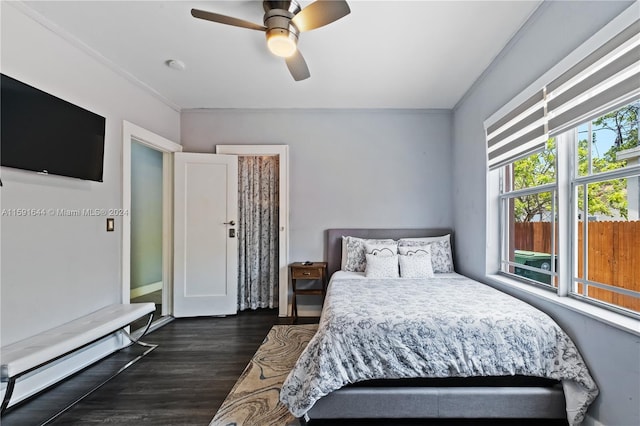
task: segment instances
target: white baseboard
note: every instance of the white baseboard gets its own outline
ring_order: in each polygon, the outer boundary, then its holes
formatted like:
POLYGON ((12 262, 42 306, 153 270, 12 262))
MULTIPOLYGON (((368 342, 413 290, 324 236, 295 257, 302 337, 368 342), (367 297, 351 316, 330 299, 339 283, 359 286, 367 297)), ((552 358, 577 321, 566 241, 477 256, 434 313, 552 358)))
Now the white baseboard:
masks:
POLYGON ((162 281, 160 281, 135 288, 130 290, 130 300, 144 295, 149 294, 162 289, 163 285, 162 281))

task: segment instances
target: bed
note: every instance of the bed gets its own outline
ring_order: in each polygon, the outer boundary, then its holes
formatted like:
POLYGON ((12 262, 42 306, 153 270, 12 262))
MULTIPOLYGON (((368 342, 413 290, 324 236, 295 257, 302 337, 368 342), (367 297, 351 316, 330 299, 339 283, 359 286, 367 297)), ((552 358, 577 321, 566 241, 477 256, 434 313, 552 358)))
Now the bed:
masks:
POLYGON ((566 418, 570 424, 580 424, 589 405, 597 397, 598 390, 573 342, 546 314, 517 299, 454 272, 437 273, 431 278, 369 278, 360 273, 343 271, 343 236, 371 239, 389 238, 394 239, 450 235, 450 247, 454 247, 451 229, 333 229, 327 231, 327 261, 331 278, 317 333, 303 352, 281 388, 280 400, 295 416, 306 419, 335 418, 566 418))

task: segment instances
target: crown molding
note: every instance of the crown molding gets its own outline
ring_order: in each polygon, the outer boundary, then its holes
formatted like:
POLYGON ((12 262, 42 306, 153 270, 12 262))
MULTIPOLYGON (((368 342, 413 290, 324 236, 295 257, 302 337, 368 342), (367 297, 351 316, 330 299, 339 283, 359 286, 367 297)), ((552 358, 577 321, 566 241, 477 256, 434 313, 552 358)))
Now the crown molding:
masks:
POLYGON ((9 4, 42 26, 100 63, 135 86, 141 89, 167 106, 175 111, 180 113, 182 109, 179 105, 173 102, 161 94, 153 88, 130 73, 117 64, 106 57, 60 26, 48 19, 38 12, 27 5, 22 1, 13 1, 9 2, 3 2, 3 6, 9 4))

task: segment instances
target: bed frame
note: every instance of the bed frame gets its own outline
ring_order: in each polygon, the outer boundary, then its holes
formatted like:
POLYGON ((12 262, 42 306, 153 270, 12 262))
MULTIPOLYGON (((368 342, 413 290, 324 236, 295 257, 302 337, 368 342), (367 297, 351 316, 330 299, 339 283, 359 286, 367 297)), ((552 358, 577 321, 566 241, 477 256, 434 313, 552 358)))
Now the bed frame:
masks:
MULTIPOLYGON (((566 419, 565 400, 561 384, 557 381, 532 377, 517 376, 513 377, 487 377, 395 380, 377 380, 350 385, 333 392, 317 401, 306 416, 306 420, 340 418, 509 418, 566 419)), ((445 228, 427 228, 423 229, 330 229, 326 231, 326 254, 329 276, 341 268, 342 235, 364 238, 389 238, 393 239, 434 236, 450 234, 455 266, 455 253, 453 249, 453 230, 445 228)))

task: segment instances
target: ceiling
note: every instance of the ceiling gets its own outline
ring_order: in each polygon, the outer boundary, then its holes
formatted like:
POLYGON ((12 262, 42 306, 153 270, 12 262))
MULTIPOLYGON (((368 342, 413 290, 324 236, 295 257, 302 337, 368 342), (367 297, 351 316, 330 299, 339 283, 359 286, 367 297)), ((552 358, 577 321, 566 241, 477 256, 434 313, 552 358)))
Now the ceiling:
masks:
MULTIPOLYGON (((301 34, 298 46, 311 70, 310 79, 295 82, 289 73, 283 59, 268 53, 264 33, 196 19, 190 15, 191 8, 215 12, 262 24, 263 10, 261 1, 25 1, 22 8, 50 28, 95 54, 110 66, 145 87, 175 109, 220 108, 453 108, 542 1, 349 1, 351 14, 327 26, 301 34), (165 65, 170 59, 180 60, 187 66, 182 72, 165 65)), ((303 8, 312 2, 299 1, 303 8)))

